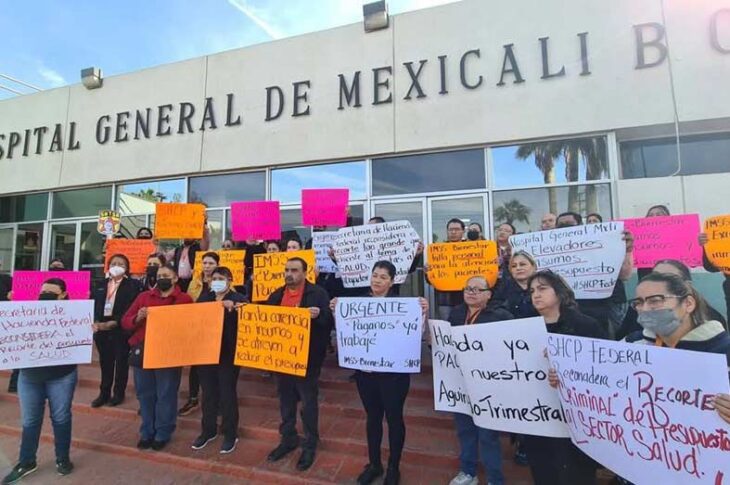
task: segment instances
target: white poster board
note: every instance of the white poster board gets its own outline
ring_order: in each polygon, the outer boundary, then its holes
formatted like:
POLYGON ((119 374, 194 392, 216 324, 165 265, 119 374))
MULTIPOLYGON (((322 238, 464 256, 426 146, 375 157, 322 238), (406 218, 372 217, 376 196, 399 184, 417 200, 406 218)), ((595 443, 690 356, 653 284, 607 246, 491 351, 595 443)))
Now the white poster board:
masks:
POLYGON ((373 264, 381 260, 388 260, 396 266, 396 276, 394 282, 399 285, 404 282, 415 257, 420 237, 407 220, 342 228, 338 230, 338 234, 335 241, 334 250, 344 286, 348 288, 369 286, 373 264))
POLYGON ((434 398, 434 408, 438 411, 454 412, 463 414, 471 415, 471 403, 458 362, 451 333, 451 325, 448 321, 434 320, 429 320, 428 324, 431 338, 434 398))
POLYGON ((557 391, 548 385, 548 361, 543 354, 549 340, 543 317, 531 318, 481 324, 451 327, 453 344, 472 405, 472 414, 475 424, 480 427, 500 431, 551 437, 569 437, 568 429, 557 391))
POLYGON ((337 235, 337 231, 312 232, 312 249, 315 251, 316 265, 317 270, 322 273, 337 273, 337 264, 329 257, 329 249, 333 247, 337 235))
POLYGON ((577 299, 602 299, 610 297, 617 280, 626 252, 626 245, 622 238, 623 222, 607 222, 609 223, 592 224, 514 235, 508 239, 513 253, 519 250, 525 251, 533 256, 540 270, 549 269, 562 276, 572 288, 577 299))
POLYGON ((62 365, 90 363, 92 358, 93 333, 92 329, 94 302, 90 300, 66 300, 62 301, 34 301, 0 302, 0 369, 16 369, 62 365))
POLYGON ((567 416, 573 442, 589 456, 624 478, 636 484, 726 484, 730 474, 730 426, 717 415, 708 400, 715 394, 728 392, 728 366, 724 355, 559 335, 549 335, 548 355, 561 380, 560 396, 567 416))
POLYGON ((346 368, 379 372, 420 373, 423 318, 418 298, 338 298, 335 311, 339 365, 346 368))

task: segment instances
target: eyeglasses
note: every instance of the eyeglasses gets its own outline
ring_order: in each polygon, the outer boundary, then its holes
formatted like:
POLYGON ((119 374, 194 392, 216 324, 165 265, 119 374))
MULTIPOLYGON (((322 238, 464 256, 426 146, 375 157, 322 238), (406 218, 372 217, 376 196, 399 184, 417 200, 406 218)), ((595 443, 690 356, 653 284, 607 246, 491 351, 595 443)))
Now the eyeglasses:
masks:
POLYGON ((484 288, 472 287, 468 286, 463 289, 464 293, 472 294, 476 294, 486 292, 491 290, 488 288, 484 288))
POLYGON ((666 295, 658 294, 656 295, 651 295, 645 298, 636 298, 629 301, 630 306, 636 310, 637 310, 645 306, 643 304, 647 304, 650 309, 657 309, 662 307, 667 299, 670 298, 683 299, 685 296, 670 295, 666 295))

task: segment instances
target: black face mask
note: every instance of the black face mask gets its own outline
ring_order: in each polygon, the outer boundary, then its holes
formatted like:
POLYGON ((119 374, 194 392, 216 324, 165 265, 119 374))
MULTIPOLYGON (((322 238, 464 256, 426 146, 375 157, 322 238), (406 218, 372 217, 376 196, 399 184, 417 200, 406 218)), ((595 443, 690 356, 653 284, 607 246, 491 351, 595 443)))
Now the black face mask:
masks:
POLYGON ((467 232, 467 239, 473 241, 475 241, 479 239, 479 232, 475 230, 471 230, 467 232))
POLYGON ((156 283, 157 287, 160 291, 166 291, 170 290, 173 286, 173 282, 172 279, 168 278, 159 278, 156 283))
POLYGON ((53 267, 51 267, 50 266, 49 271, 65 271, 65 268, 53 267))
POLYGON ((41 300, 58 300, 60 296, 56 294, 51 292, 44 292, 40 294, 38 299, 41 300))

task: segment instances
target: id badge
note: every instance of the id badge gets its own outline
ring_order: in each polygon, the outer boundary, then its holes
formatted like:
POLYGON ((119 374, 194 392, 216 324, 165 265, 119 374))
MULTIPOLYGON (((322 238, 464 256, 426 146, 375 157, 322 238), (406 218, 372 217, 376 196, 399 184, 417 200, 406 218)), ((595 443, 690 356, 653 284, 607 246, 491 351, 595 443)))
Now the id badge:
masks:
POLYGON ((105 304, 104 309, 104 315, 105 317, 109 317, 112 316, 113 306, 111 302, 107 301, 105 304))

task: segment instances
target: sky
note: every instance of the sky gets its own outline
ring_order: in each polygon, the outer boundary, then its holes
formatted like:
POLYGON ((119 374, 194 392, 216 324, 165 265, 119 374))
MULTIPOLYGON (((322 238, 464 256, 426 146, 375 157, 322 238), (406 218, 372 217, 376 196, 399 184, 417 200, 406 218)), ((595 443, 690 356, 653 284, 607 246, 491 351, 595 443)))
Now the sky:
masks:
MULTIPOLYGON (((362 21, 363 0, 136 0, 114 1, 86 0, 63 1, 39 0, 0 0, 0 31, 2 35, 0 46, 0 73, 18 79, 42 89, 46 89, 77 83, 81 68, 93 66, 102 68, 105 77, 159 65, 362 21)), ((388 0, 389 12, 393 14, 449 3, 456 0, 388 0)), ((34 91, 0 76, 0 84, 26 94, 34 91)), ((16 95, 0 88, 0 100, 16 95)))

